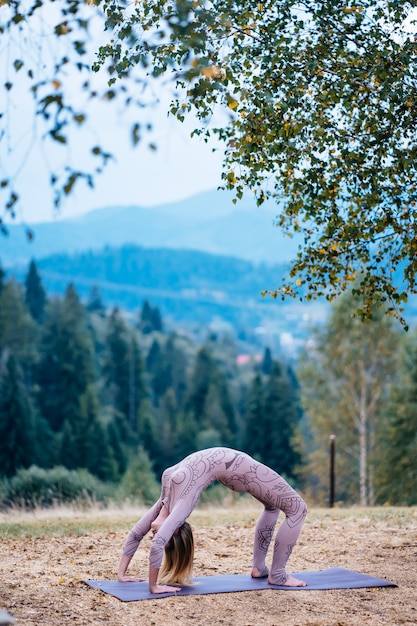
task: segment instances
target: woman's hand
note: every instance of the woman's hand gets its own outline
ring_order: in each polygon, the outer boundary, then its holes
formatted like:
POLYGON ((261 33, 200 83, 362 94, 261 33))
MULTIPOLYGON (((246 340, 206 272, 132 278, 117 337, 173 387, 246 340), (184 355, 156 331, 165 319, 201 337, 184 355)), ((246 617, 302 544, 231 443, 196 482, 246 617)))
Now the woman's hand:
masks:
POLYGON ((127 575, 118 575, 118 581, 121 582, 141 582, 145 580, 145 579, 127 575))
POLYGON ((151 593, 156 594, 171 592, 177 592, 182 588, 178 587, 170 586, 168 585, 156 584, 149 587, 151 593))
POLYGON ((119 582, 141 582, 146 580, 146 579, 128 575, 127 576, 126 571, 131 560, 131 557, 124 555, 122 555, 119 566, 117 578, 119 582))

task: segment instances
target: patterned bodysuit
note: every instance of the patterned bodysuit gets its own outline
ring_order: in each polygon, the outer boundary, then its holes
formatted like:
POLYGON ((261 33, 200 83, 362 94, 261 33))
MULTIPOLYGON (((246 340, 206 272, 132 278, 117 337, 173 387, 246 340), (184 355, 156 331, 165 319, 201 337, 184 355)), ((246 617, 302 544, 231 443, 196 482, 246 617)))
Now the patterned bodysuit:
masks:
POLYGON ((135 553, 141 540, 151 528, 151 524, 157 517, 164 504, 170 513, 151 542, 150 565, 157 568, 161 566, 165 545, 171 538, 175 530, 185 522, 195 507, 202 491, 216 480, 232 490, 250 494, 264 505, 264 509, 256 525, 253 552, 253 567, 257 568, 261 576, 269 575, 265 560, 280 510, 284 512, 285 518, 278 530, 275 540, 270 579, 276 584, 283 584, 287 579, 285 568, 302 527, 307 511, 304 501, 278 473, 242 452, 228 448, 218 447, 196 452, 188 456, 177 464, 165 470, 162 476, 162 487, 161 496, 153 506, 137 523, 130 532, 124 545, 123 554, 132 557, 135 553))

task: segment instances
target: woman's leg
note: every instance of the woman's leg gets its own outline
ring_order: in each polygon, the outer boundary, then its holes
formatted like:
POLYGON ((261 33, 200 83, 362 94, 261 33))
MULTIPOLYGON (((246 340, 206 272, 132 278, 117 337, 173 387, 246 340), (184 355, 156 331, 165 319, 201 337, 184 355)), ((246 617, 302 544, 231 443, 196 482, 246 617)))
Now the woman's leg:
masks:
POLYGON ((262 513, 257 523, 255 531, 253 550, 253 558, 252 577, 267 577, 269 573, 265 563, 266 556, 275 528, 279 513, 279 509, 269 510, 265 508, 262 513))
POLYGON ((290 491, 280 497, 281 503, 280 507, 286 515, 285 520, 281 523, 276 536, 274 544, 274 550, 271 570, 269 576, 269 583, 274 584, 292 586, 304 586, 306 583, 286 574, 286 566, 289 558, 295 545, 301 530, 307 513, 307 506, 301 497, 289 486, 290 491))

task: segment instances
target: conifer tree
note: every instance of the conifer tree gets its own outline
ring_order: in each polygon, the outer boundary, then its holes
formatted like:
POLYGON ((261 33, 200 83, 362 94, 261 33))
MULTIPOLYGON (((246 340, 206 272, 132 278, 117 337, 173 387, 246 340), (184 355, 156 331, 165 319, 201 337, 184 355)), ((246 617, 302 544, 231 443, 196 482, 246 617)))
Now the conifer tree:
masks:
POLYGON ((176 443, 177 441, 177 454, 178 460, 193 452, 197 449, 197 437, 202 428, 201 423, 197 421, 195 414, 189 407, 179 416, 176 443))
POLYGON ((43 286, 37 267, 36 263, 33 259, 30 263, 27 275, 25 281, 25 301, 28 309, 34 320, 39 323, 42 322, 46 303, 46 292, 43 286))
POLYGON ((0 361, 0 475, 9 477, 15 474, 18 469, 29 467, 34 461, 36 452, 34 443, 35 439, 34 414, 30 398, 26 390, 23 380, 23 375, 13 354, 3 352, 3 357, 0 361))
POLYGON ((163 328, 162 319, 159 309, 156 307, 152 307, 146 299, 143 304, 142 309, 140 313, 140 317, 138 326, 142 333, 147 334, 156 331, 161 332, 163 328))
POLYGON ((87 300, 86 308, 88 312, 92 312, 105 313, 105 307, 103 303, 99 287, 97 285, 93 285, 90 290, 87 300))
POLYGON ((375 475, 377 503, 384 504, 412 506, 417 504, 417 493, 416 489, 417 481, 417 337, 415 333, 404 338, 395 380, 390 389, 389 398, 385 412, 386 418, 379 430, 375 475))
POLYGON ((269 347, 267 347, 264 352, 264 355, 262 363, 261 370, 264 375, 268 375, 271 373, 273 365, 272 353, 269 347))
POLYGON ((117 461, 110 441, 108 429, 97 419, 92 424, 89 440, 92 453, 87 466, 90 472, 103 481, 107 481, 114 482, 119 476, 119 470, 117 461))
POLYGON ((211 381, 212 381, 215 364, 209 350, 203 346, 198 352, 196 356, 193 371, 191 376, 190 387, 186 407, 187 410, 192 412, 197 424, 201 427, 205 427, 206 411, 206 403, 211 381))
POLYGON ((141 402, 137 414, 137 420, 136 431, 138 436, 138 440, 140 444, 146 451, 153 463, 159 456, 159 440, 157 428, 157 425, 151 404, 147 398, 144 398, 141 402))
POLYGON ((106 357, 104 367, 104 375, 111 403, 114 409, 123 416, 126 424, 130 432, 138 432, 138 418, 137 414, 140 406, 146 395, 146 385, 144 375, 144 367, 140 350, 133 329, 129 329, 117 307, 112 312, 108 320, 106 340, 106 357))
POLYGON ((108 425, 107 428, 109 443, 111 447, 116 464, 116 470, 119 477, 125 473, 127 467, 128 459, 122 443, 123 438, 122 437, 119 429, 117 420, 111 420, 108 425))
POLYGON ((170 335, 162 349, 157 341, 153 342, 148 357, 149 362, 152 368, 151 373, 151 384, 154 394, 155 405, 158 405, 160 396, 161 398, 169 388, 173 389, 177 400, 178 406, 182 407, 184 400, 187 387, 187 360, 182 350, 176 344, 174 335, 170 335))
POLYGON ((271 372, 266 382, 265 389, 264 429, 263 436, 264 443, 261 457, 263 462, 289 478, 294 478, 296 469, 301 460, 298 452, 295 447, 295 436, 298 423, 296 404, 293 391, 287 374, 282 365, 274 360, 271 372))
POLYGON ((108 430, 99 418, 99 408, 96 393, 91 385, 80 399, 80 410, 75 419, 66 418, 61 434, 60 464, 70 469, 86 469, 92 474, 104 481, 114 481, 119 475, 118 467, 113 448, 111 444, 108 430))
POLYGON ((198 433, 212 429, 216 431, 224 445, 235 445, 237 433, 236 417, 233 404, 231 400, 227 380, 214 360, 210 350, 204 345, 197 353, 191 377, 189 392, 185 407, 186 414, 189 414, 189 419, 193 418, 198 433))
POLYGON ((66 419, 62 425, 59 435, 59 438, 61 442, 61 446, 59 451, 56 456, 58 464, 67 468, 67 469, 74 470, 81 467, 78 450, 77 449, 78 437, 76 437, 74 420, 66 419))
POLYGON ((159 341, 156 339, 154 339, 147 354, 145 362, 147 372, 152 376, 153 376, 155 372, 158 365, 161 351, 161 347, 159 341))
POLYGON ((226 376, 218 367, 212 380, 211 390, 213 399, 213 403, 210 402, 210 393, 207 400, 208 413, 208 422, 219 431, 223 445, 234 447, 237 443, 237 425, 236 414, 226 376), (213 398, 217 398, 218 412, 218 416, 213 412, 213 408, 216 404, 216 400, 213 398))
POLYGON ((250 385, 247 395, 247 409, 244 418, 243 449, 248 453, 259 460, 261 459, 265 443, 264 441, 265 435, 265 425, 264 387, 262 377, 258 372, 254 377, 250 385))
POLYGON ((34 447, 35 455, 33 463, 39 467, 44 468, 51 468, 62 460, 59 455, 60 451, 60 438, 51 429, 48 422, 40 413, 35 402, 34 401, 35 419, 35 432, 33 445, 34 447))
POLYGON ((161 473, 165 467, 172 465, 179 460, 178 449, 178 432, 181 414, 174 391, 170 386, 160 400, 157 415, 157 425, 159 448, 159 456, 155 461, 155 470, 157 474, 161 473))
POLYGON ((87 331, 85 311, 73 286, 67 288, 63 301, 56 297, 47 308, 40 346, 40 361, 37 370, 37 377, 39 388, 38 400, 42 415, 47 419, 52 429, 56 432, 61 430, 66 420, 72 423, 80 419, 81 399, 93 379, 91 337, 87 331))
POLYGON ((13 279, 2 283, 0 294, 0 351, 6 348, 11 351, 18 360, 21 367, 24 367, 25 377, 36 357, 35 350, 37 335, 34 322, 29 314, 25 305, 23 289, 19 283, 13 279))

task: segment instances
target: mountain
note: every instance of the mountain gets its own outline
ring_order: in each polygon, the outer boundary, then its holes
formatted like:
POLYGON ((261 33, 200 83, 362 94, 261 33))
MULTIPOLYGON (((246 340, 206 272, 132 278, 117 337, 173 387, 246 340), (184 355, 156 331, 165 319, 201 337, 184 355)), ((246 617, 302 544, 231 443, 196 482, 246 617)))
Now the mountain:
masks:
POLYGON ((277 288, 296 250, 296 241, 282 235, 273 223, 278 207, 272 203, 257 207, 253 199, 246 197, 234 205, 231 192, 213 191, 200 194, 186 200, 150 208, 134 206, 100 208, 80 217, 33 225, 34 239, 28 242, 23 225, 10 225, 8 237, 0 238, 0 263, 10 275, 24 281, 29 260, 35 258, 44 284, 49 294, 62 294, 69 282, 73 282, 83 299, 87 299, 92 286, 99 287, 105 306, 116 306, 136 313, 145 299, 160 309, 163 316, 176 324, 206 325, 214 322, 231 324, 237 332, 252 333, 261 339, 264 332, 270 337, 303 335, 312 318, 322 317, 323 304, 305 304, 292 300, 284 302, 260 295, 262 291, 277 288))
MULTIPOLYGON (((247 260, 189 250, 151 249, 131 244, 119 247, 107 247, 98 251, 51 255, 36 262, 43 283, 49 295, 63 293, 70 282, 74 284, 83 301, 87 301, 93 287, 98 288, 105 307, 116 306, 137 315, 145 300, 158 307, 164 319, 176 326, 187 328, 205 328, 209 325, 233 327, 234 332, 252 336, 252 342, 267 339, 270 345, 273 337, 278 341, 281 335, 300 337, 304 336, 311 320, 311 315, 323 314, 323 303, 306 305, 296 301, 273 300, 270 296, 262 297, 262 290, 276 288, 287 269, 282 265, 256 264, 247 260)), ((9 268, 7 273, 23 281, 27 272, 27 265, 9 268)))
POLYGON ((9 226, 9 236, 0 238, 0 262, 6 268, 58 253, 74 253, 89 250, 98 250, 107 245, 114 247, 131 244, 152 248, 160 248, 194 250, 272 264, 287 262, 295 255, 296 241, 284 236, 274 225, 274 219, 278 211, 277 205, 270 203, 257 207, 253 197, 245 197, 235 205, 232 200, 234 196, 229 192, 216 190, 197 195, 182 201, 149 208, 138 206, 107 207, 94 210, 80 217, 53 221, 29 226, 34 234, 33 240, 29 242, 23 225, 13 224, 9 226))

